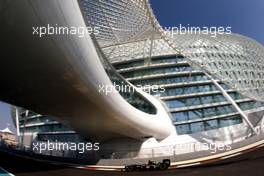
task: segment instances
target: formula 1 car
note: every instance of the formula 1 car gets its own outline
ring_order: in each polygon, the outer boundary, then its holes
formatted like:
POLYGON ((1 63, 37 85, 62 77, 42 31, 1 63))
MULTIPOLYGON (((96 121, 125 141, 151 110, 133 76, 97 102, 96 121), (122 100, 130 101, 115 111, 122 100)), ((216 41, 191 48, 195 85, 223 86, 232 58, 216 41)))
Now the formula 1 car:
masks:
POLYGON ((138 171, 147 171, 160 170, 164 170, 168 169, 168 166, 169 168, 171 162, 170 161, 169 159, 165 159, 161 162, 157 162, 152 160, 149 160, 147 164, 139 164, 129 165, 125 166, 125 169, 123 169, 127 172, 138 171))

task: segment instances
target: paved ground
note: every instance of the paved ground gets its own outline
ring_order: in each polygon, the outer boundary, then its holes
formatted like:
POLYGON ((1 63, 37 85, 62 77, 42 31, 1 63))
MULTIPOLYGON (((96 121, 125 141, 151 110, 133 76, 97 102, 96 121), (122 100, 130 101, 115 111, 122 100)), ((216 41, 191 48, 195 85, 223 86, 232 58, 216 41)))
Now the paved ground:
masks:
POLYGON ((185 169, 171 170, 163 171, 141 172, 134 172, 130 173, 105 171, 95 171, 83 170, 74 168, 70 168, 63 166, 59 166, 30 160, 9 155, 5 153, 0 152, 0 167, 1 167, 17 176, 48 176, 46 175, 55 176, 88 176, 138 176, 142 175, 147 176, 209 176, 249 176, 264 176, 264 149, 260 149, 262 150, 254 151, 248 154, 246 158, 242 158, 237 162, 232 162, 211 166, 197 167, 185 169))

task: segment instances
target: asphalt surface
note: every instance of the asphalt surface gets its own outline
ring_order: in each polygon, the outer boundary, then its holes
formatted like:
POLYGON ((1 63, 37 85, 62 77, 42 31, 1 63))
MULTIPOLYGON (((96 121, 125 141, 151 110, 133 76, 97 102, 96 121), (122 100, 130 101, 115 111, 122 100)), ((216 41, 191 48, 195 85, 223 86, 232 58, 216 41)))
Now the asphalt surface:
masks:
POLYGON ((48 176, 46 175, 55 176, 142 176, 179 176, 241 176, 264 176, 264 149, 259 149, 261 150, 254 151, 239 159, 239 161, 234 161, 211 166, 195 167, 191 168, 162 171, 133 172, 129 173, 124 172, 102 171, 94 171, 71 168, 65 166, 59 165, 54 165, 42 162, 38 162, 33 160, 27 159, 22 158, 1 152, 0 153, 0 167, 13 174, 19 176, 48 176))

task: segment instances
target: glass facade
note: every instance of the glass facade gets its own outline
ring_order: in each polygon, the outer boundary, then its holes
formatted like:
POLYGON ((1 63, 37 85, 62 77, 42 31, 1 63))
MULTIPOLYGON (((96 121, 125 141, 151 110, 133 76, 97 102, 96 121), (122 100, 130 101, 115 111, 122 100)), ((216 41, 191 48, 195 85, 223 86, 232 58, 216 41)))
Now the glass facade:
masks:
POLYGON ((153 64, 168 63, 175 63, 180 62, 185 60, 183 56, 181 55, 176 55, 176 56, 160 57, 155 57, 151 59, 151 63, 153 64))
POLYGON ((209 96, 203 96, 188 98, 184 98, 173 100, 167 100, 166 103, 169 108, 178 108, 192 106, 200 105, 205 104, 207 104, 221 102, 227 101, 226 100, 223 95, 211 95, 209 96))
POLYGON ((38 114, 27 110, 22 108, 16 107, 18 111, 19 119, 20 131, 22 134, 27 133, 34 133, 51 132, 55 132, 72 131, 71 129, 54 120, 54 118, 47 116, 38 114))
POLYGON ((244 102, 238 103, 238 104, 242 110, 248 110, 256 108, 263 107, 264 105, 264 103, 263 102, 249 101, 248 102, 244 102))
POLYGON ((136 67, 144 65, 144 61, 142 60, 136 60, 138 61, 133 61, 125 63, 115 64, 115 68, 118 69, 124 69, 129 68, 136 67))
MULTIPOLYGON (((165 91, 149 92, 164 102, 168 108, 171 114, 172 120, 175 125, 178 135, 189 134, 216 129, 242 123, 242 120, 239 114, 232 106, 222 94, 221 92, 206 75, 202 72, 193 73, 193 71, 199 71, 189 65, 188 64, 183 57, 170 56, 166 57, 152 58, 150 64, 143 61, 143 58, 139 65, 139 60, 136 61, 137 64, 135 70, 131 60, 130 64, 126 63, 113 64, 117 70, 120 70, 120 74, 129 80, 133 84, 139 86, 153 85, 164 86, 165 91), (155 75, 165 75, 156 77, 155 75), (125 68, 132 68, 130 69, 123 69, 125 68), (148 66, 152 66, 149 69, 148 66)), ((235 100, 242 110, 247 110, 264 106, 264 103, 257 103, 249 100, 222 82, 219 82, 222 88, 226 90, 231 97, 235 100)))
POLYGON ((46 141, 54 142, 58 141, 58 137, 60 140, 60 142, 67 142, 65 143, 71 142, 76 143, 74 142, 80 141, 83 139, 78 136, 79 135, 73 134, 66 134, 68 135, 60 134, 47 134, 43 133, 45 134, 39 134, 38 133, 37 138, 36 140, 45 142, 46 141))
POLYGON ((155 75, 167 73, 181 72, 188 71, 192 71, 192 68, 190 66, 186 66, 182 65, 177 67, 172 67, 154 68, 137 70, 129 72, 123 73, 122 76, 126 78, 131 78, 144 76, 149 75, 155 75))
POLYGON ((23 125, 21 129, 22 133, 37 133, 54 132, 61 132, 70 131, 69 128, 68 128, 61 124, 47 124, 43 125, 38 125, 27 127, 24 128, 23 125))
POLYGON ((231 117, 215 119, 204 121, 198 122, 188 123, 177 125, 176 124, 176 128, 178 135, 195 133, 204 131, 209 130, 217 129, 220 128, 225 127, 242 123, 242 120, 240 116, 229 116, 231 117))
POLYGON ((235 111, 231 105, 226 105, 224 106, 213 106, 215 107, 197 109, 188 111, 172 112, 172 117, 174 122, 182 122, 194 120, 202 119, 211 117, 220 116, 222 115, 235 113, 235 111))
POLYGON ((209 79, 204 75, 191 75, 193 76, 187 75, 182 75, 184 76, 170 77, 171 76, 160 78, 147 78, 135 80, 133 80, 129 81, 135 85, 154 85, 158 84, 160 85, 167 84, 172 84, 188 82, 203 81, 205 81, 209 79))
POLYGON ((214 91, 218 90, 216 86, 211 84, 209 85, 197 85, 185 87, 186 86, 182 87, 170 88, 166 88, 164 92, 160 93, 152 92, 152 95, 161 97, 172 96, 188 94, 198 93, 205 92, 214 91))
POLYGON ((43 123, 54 122, 56 121, 50 118, 50 117, 39 115, 35 116, 30 116, 27 118, 23 117, 25 118, 22 118, 19 120, 21 124, 28 123, 26 124, 30 124, 43 123))

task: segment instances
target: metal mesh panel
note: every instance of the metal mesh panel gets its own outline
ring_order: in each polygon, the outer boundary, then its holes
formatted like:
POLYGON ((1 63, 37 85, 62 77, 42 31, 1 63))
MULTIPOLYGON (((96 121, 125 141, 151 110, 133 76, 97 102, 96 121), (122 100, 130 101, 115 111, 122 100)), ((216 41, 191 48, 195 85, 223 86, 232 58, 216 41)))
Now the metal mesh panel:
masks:
POLYGON ((93 26, 100 27, 100 34, 96 36, 97 39, 101 47, 118 44, 125 42, 133 41, 145 38, 152 34, 155 29, 152 24, 150 19, 148 15, 148 11, 146 7, 146 2, 142 0, 88 0, 79 0, 85 17, 89 24, 93 26))
POLYGON ((254 99, 262 101, 264 100, 264 48, 260 44, 253 40, 237 34, 229 34, 217 35, 217 37, 212 37, 208 35, 191 35, 178 35, 175 39, 178 49, 182 51, 186 57, 190 58, 191 62, 197 66, 218 78, 231 86, 236 89, 243 94, 254 99))
POLYGON ((153 13, 148 0, 78 0, 87 24, 96 27, 100 27, 100 34, 96 35, 96 39, 107 57, 111 62, 135 59, 140 58, 149 58, 156 56, 181 53, 192 65, 222 80, 238 90, 245 95, 254 99, 264 101, 264 48, 256 42, 248 38, 238 35, 229 35, 225 34, 214 37, 209 35, 197 34, 191 34, 172 36, 168 35, 163 31, 153 13))

